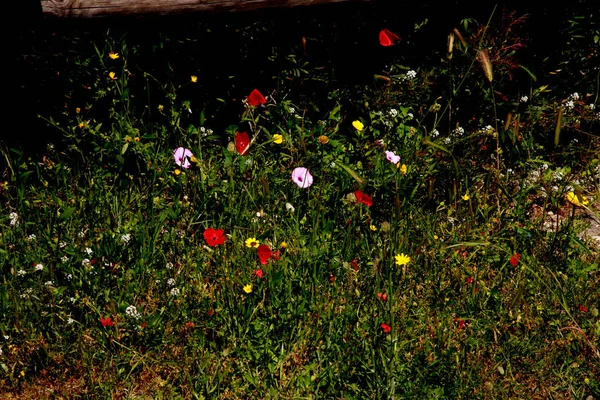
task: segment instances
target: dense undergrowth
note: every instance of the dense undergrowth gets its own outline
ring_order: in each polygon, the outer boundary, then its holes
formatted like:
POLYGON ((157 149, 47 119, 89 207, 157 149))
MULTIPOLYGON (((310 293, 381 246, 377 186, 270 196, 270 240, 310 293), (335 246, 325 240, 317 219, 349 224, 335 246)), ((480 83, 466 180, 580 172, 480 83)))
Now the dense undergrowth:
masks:
POLYGON ((465 9, 443 29, 422 15, 401 26, 397 18, 370 6, 344 16, 279 11, 280 20, 256 13, 228 23, 219 17, 170 32, 119 28, 92 32, 74 31, 34 39, 41 46, 22 58, 26 74, 36 71, 38 84, 52 92, 37 100, 45 137, 9 139, 2 148, 0 255, 2 269, 0 335, 0 393, 17 398, 582 398, 600 394, 599 244, 600 158, 598 45, 600 29, 591 1, 566 10, 555 30, 561 34, 548 54, 528 54, 528 49, 543 50, 527 23, 537 15, 491 7, 476 19, 465 9))

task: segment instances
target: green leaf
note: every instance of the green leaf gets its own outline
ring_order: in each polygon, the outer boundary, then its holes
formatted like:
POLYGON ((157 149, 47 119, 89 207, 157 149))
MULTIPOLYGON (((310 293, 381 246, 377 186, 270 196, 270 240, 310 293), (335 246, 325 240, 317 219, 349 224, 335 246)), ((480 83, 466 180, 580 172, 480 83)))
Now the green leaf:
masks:
POLYGON ((59 217, 61 220, 65 220, 71 217, 73 214, 75 210, 75 208, 73 207, 66 207, 59 217))

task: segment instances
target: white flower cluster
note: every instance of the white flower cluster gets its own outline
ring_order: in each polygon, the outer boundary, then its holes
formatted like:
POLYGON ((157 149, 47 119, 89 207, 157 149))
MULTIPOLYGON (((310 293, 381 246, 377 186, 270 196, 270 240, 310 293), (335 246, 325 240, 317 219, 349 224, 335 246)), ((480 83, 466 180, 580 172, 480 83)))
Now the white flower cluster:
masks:
POLYGON ((173 278, 169 278, 167 281, 167 285, 170 286, 174 286, 175 284, 175 280, 173 278))
POLYGON ((209 128, 208 129, 204 127, 200 127, 200 129, 199 130, 203 137, 214 134, 213 133, 213 130, 209 128))
POLYGON ((398 111, 396 109, 392 108, 388 111, 389 116, 392 118, 396 118, 398 114, 398 111))
POLYGON ((134 305, 131 305, 126 308, 125 312, 127 316, 136 320, 141 318, 141 315, 137 309, 134 305))
POLYGON ((459 136, 460 136, 464 135, 465 131, 464 128, 459 126, 460 127, 457 127, 454 131, 455 134, 459 136))
POLYGON ((35 271, 43 271, 44 267, 43 264, 36 264, 34 267, 35 271))
POLYGON ((129 244, 129 243, 131 239, 131 235, 129 234, 123 234, 121 237, 121 242, 124 244, 129 244))
POLYGON ((17 226, 19 223, 19 217, 17 213, 15 212, 11 212, 9 215, 10 221, 10 225, 13 226, 17 226))
POLYGON ((527 103, 529 99, 528 96, 524 95, 526 96, 522 96, 520 99, 520 102, 523 103, 527 103))
POLYGON ((417 75, 416 71, 412 70, 410 70, 405 74, 404 79, 404 81, 411 81, 415 79, 417 75))
POLYGON ((431 132, 431 136, 434 138, 437 138, 439 135, 440 134, 438 130, 436 129, 435 129, 431 132))
POLYGON ((176 287, 175 287, 170 290, 170 295, 174 297, 181 295, 180 294, 180 289, 176 287))

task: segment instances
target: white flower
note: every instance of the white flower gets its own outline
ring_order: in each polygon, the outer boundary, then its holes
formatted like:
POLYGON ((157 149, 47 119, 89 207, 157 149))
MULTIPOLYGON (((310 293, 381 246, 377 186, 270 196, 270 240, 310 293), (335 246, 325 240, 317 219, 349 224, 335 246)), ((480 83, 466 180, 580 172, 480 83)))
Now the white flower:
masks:
POLYGON ((336 166, 335 162, 331 162, 330 165, 331 168, 335 168, 336 166))
POLYGON ((52 286, 53 284, 53 282, 51 281, 47 281, 43 284, 46 286, 52 286))
POLYGON ((445 137, 447 138, 444 138, 444 142, 445 144, 449 144, 451 143, 451 139, 449 137, 445 137))
POLYGON ((79 238, 83 238, 85 235, 85 230, 84 232, 83 230, 79 232, 78 235, 79 238))
POLYGON ((291 114, 295 114, 296 112, 295 108, 293 107, 289 107, 289 113, 291 114))
POLYGON ((483 128, 483 132, 490 133, 494 131, 494 128, 490 125, 488 125, 483 128))
POLYGON ((6 341, 7 341, 11 338, 7 335, 5 335, 3 336, 6 341))
POLYGON ((62 241, 60 242, 59 243, 59 248, 61 248, 61 249, 65 247, 66 247, 67 243, 66 245, 66 242, 62 241))
POLYGON ((121 237, 121 242, 124 244, 128 244, 130 242, 131 238, 130 234, 123 234, 121 237))
POLYGON ((394 118, 398 115, 398 111, 395 109, 393 108, 388 111, 388 112, 390 116, 390 117, 394 118))
POLYGON ((70 297, 69 301, 72 303, 75 303, 76 302, 76 298, 74 297, 70 297))
POLYGON ((86 258, 84 259, 83 259, 81 264, 85 267, 90 266, 91 261, 87 258, 86 258))
POLYGON ((173 278, 169 278, 167 281, 167 285, 170 286, 171 286, 175 285, 175 280, 173 278))
POLYGON ((17 271, 17 275, 19 276, 23 276, 26 275, 26 271, 22 269, 21 269, 17 271))
POLYGON ((85 251, 90 257, 93 253, 93 250, 91 248, 87 247, 85 250, 85 251))
POLYGON ((72 324, 76 321, 72 318, 70 316, 67 320, 68 325, 69 324, 72 324))
POLYGON ((32 241, 36 240, 36 236, 35 234, 31 234, 28 236, 28 240, 31 241, 32 241))
POLYGON ((13 226, 17 226, 19 223, 18 219, 19 217, 17 213, 15 212, 13 212, 9 214, 10 221, 10 225, 13 226))
POLYGON ((415 79, 417 75, 416 71, 412 70, 409 70, 405 75, 405 80, 411 80, 415 79))
POLYGON ((173 263, 171 262, 167 262, 166 264, 166 268, 170 270, 173 269, 173 263))
POLYGON ((44 268, 43 264, 37 264, 34 266, 35 270, 36 271, 42 271, 44 268))
POLYGON ((465 132, 463 127, 457 127, 454 131, 454 133, 460 136, 462 136, 464 133, 465 132))
POLYGON ((593 111, 595 108, 595 104, 589 104, 590 111, 591 109, 593 111))
POLYGON ((286 210, 292 212, 292 214, 295 210, 295 208, 291 203, 287 202, 286 202, 285 206, 286 210))
POLYGON ((579 94, 576 92, 572 93, 569 97, 571 99, 575 101, 579 100, 579 94))
POLYGON ((542 163, 541 169, 545 171, 546 170, 550 167, 548 165, 544 163, 543 165, 542 163))
POLYGON ((439 136, 439 131, 436 129, 435 129, 431 132, 431 136, 435 138, 439 136))
POLYGON ((65 263, 69 260, 68 256, 66 255, 64 255, 61 259, 62 262, 65 263))
POLYGON ((170 295, 175 297, 179 295, 180 293, 180 289, 175 287, 170 290, 170 295))
POLYGON ((245 163, 247 166, 251 166, 253 164, 253 160, 251 158, 247 158, 245 162, 245 163))
POLYGON ((408 119, 411 120, 415 117, 414 116, 413 113, 407 113, 408 119))
POLYGON ((507 174, 513 174, 514 171, 512 170, 514 169, 508 168, 507 170, 507 174))
POLYGON ((0 355, 2 355, 2 349, 0 346, 0 355))
POLYGON ((69 280, 71 280, 73 276, 72 275, 70 272, 67 276, 66 274, 66 279, 69 280))
POLYGON ((575 106, 574 102, 572 101, 574 100, 570 100, 566 102, 565 106, 569 109, 573 109, 575 106))
POLYGON ((139 313, 137 309, 134 305, 131 305, 126 308, 125 312, 128 317, 136 319, 140 319, 141 318, 141 314, 139 313))
POLYGON ((520 102, 524 103, 528 102, 529 98, 528 100, 528 96, 524 95, 526 96, 522 96, 520 99, 520 102))

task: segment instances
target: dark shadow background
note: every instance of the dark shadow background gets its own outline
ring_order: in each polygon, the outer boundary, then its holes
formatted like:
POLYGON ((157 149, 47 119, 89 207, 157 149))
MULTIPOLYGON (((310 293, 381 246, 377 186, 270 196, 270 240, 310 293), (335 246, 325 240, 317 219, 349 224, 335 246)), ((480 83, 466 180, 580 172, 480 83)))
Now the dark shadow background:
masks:
MULTIPOLYGON (((246 13, 220 13, 171 16, 147 16, 142 18, 56 19, 43 18, 38 1, 21 2, 14 18, 16 42, 10 58, 5 113, 7 120, 0 138, 9 147, 17 146, 33 154, 42 150, 48 142, 57 142, 61 134, 38 118, 38 114, 49 116, 58 114, 72 103, 65 96, 67 88, 73 86, 69 53, 95 54, 93 44, 102 46, 108 31, 113 38, 126 37, 127 43, 140 45, 140 50, 129 66, 132 73, 150 72, 165 83, 169 78, 169 68, 177 72, 176 76, 186 79, 197 72, 201 82, 183 93, 199 109, 210 106, 217 97, 231 99, 214 113, 213 128, 222 129, 231 123, 236 123, 241 109, 240 100, 256 87, 268 93, 276 89, 273 77, 285 66, 277 61, 268 61, 274 52, 293 54, 315 66, 321 66, 328 73, 332 83, 340 87, 371 84, 375 73, 380 73, 390 59, 390 49, 379 46, 377 36, 381 29, 388 28, 402 37, 401 45, 405 64, 415 66, 439 63, 440 56, 445 54, 447 34, 465 18, 473 18, 484 25, 494 8, 495 3, 476 1, 414 2, 390 0, 354 2, 288 9, 272 8, 246 13), (426 20, 426 24, 415 34, 413 27, 426 20), (169 38, 167 47, 161 49, 156 46, 169 38), (307 37, 307 53, 302 46, 302 37, 307 37)), ((519 61, 537 74, 541 81, 555 67, 560 50, 560 27, 567 23, 565 17, 587 2, 539 6, 520 1, 497 3, 494 18, 499 18, 504 10, 514 10, 519 14, 528 14, 527 28, 528 48, 520 54, 519 61)), ((308 96, 325 96, 327 87, 302 87, 308 96)), ((81 88, 68 96, 86 96, 81 88)))

